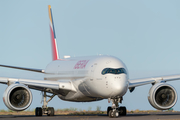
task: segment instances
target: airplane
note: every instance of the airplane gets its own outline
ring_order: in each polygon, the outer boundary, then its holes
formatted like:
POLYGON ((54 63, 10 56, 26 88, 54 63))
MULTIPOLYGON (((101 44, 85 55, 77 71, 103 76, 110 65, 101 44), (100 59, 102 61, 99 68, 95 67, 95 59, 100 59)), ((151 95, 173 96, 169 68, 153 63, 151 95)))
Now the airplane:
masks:
POLYGON ((38 90, 43 92, 43 103, 42 107, 36 107, 35 112, 35 116, 41 116, 46 113, 49 116, 54 116, 54 107, 48 107, 48 102, 52 100, 54 96, 58 96, 62 100, 66 101, 81 102, 86 102, 97 101, 106 99, 113 104, 107 108, 107 115, 111 118, 115 118, 126 115, 126 107, 119 106, 119 103, 122 103, 123 97, 128 91, 133 92, 136 87, 148 84, 153 84, 149 91, 148 99, 150 104, 155 108, 159 110, 166 110, 172 108, 176 104, 177 100, 177 93, 174 87, 166 82, 180 79, 180 75, 163 76, 138 79, 130 80, 128 70, 125 64, 118 58, 113 56, 107 55, 101 55, 80 57, 76 57, 64 56, 64 58, 59 58, 56 40, 55 30, 54 26, 51 6, 49 5, 48 7, 50 23, 50 28, 52 48, 52 56, 53 60, 49 63, 45 69, 37 69, 20 67, 5 65, 0 65, 1 67, 5 67, 36 72, 44 74, 44 80, 21 79, 0 77, 0 83, 8 85, 4 93, 3 98, 4 103, 10 110, 17 111, 22 111, 26 109, 31 105, 32 101, 32 94, 30 89, 38 90))

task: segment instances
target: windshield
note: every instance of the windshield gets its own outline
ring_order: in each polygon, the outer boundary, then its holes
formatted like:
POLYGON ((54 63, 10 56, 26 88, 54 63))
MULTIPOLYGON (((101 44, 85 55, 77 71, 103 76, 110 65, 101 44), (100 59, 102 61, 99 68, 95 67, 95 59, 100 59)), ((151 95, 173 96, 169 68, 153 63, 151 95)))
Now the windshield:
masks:
POLYGON ((123 74, 121 73, 127 74, 126 70, 123 68, 116 68, 118 69, 110 68, 105 68, 104 70, 103 68, 102 75, 104 75, 109 73, 112 74, 123 74))

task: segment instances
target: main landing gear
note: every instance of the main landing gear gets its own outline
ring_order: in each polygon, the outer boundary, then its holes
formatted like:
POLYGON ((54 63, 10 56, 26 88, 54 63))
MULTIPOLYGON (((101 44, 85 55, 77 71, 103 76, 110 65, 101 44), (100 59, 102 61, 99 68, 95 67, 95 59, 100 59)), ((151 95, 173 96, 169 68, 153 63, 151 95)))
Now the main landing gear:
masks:
POLYGON ((44 90, 43 99, 43 104, 42 108, 40 107, 36 107, 35 111, 35 115, 38 116, 42 116, 43 114, 47 114, 47 116, 54 116, 54 108, 52 107, 47 107, 48 102, 56 95, 54 94, 51 96, 47 95, 45 91, 44 90), (49 100, 46 100, 46 97, 49 97, 49 100))
POLYGON ((120 116, 126 116, 126 107, 119 107, 118 103, 120 103, 118 102, 122 103, 122 98, 123 97, 119 98, 108 99, 108 101, 112 101, 112 107, 108 107, 107 110, 107 115, 111 118, 116 118, 120 116))

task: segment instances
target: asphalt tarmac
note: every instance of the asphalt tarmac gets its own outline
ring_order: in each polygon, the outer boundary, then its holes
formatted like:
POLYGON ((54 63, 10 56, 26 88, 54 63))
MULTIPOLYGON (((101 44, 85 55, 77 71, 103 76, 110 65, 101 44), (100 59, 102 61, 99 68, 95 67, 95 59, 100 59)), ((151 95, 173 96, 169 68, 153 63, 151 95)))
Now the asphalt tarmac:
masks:
POLYGON ((180 112, 173 113, 173 112, 170 113, 164 112, 160 113, 148 113, 132 114, 127 114, 127 116, 121 116, 118 118, 109 118, 108 116, 104 115, 83 115, 79 116, 73 115, 61 115, 49 116, 45 116, 37 117, 33 115, 0 115, 0 120, 110 120, 114 119, 125 120, 180 120, 180 112))

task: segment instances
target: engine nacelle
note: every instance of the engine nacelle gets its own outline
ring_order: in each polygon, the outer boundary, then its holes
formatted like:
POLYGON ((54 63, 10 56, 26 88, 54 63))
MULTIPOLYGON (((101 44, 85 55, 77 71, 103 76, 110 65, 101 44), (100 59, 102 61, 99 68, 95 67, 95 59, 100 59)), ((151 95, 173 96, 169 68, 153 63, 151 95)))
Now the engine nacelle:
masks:
POLYGON ((22 84, 13 84, 8 87, 7 88, 4 93, 3 98, 3 100, 5 104, 10 110, 17 111, 21 111, 26 109, 31 105, 32 101, 32 94, 29 88, 26 86, 22 84))
POLYGON ((177 95, 176 91, 173 86, 170 85, 166 83, 158 83, 154 85, 153 85, 150 90, 149 93, 148 99, 150 104, 155 108, 161 110, 166 110, 171 108, 176 104, 177 100, 177 95))

